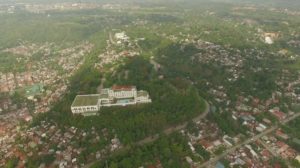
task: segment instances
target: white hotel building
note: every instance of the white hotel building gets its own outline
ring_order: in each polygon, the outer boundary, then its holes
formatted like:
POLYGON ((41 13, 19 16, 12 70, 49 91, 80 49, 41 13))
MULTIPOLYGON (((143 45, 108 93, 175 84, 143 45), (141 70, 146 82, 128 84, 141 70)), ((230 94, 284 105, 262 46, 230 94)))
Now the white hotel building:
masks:
POLYGON ((101 107, 122 106, 131 105, 141 103, 151 103, 151 100, 147 91, 137 91, 136 87, 134 86, 113 86, 112 88, 108 88, 104 89, 101 90, 100 94, 84 95, 77 95, 71 106, 71 110, 73 114, 81 114, 85 116, 94 115, 96 115, 98 111, 100 111, 101 107))

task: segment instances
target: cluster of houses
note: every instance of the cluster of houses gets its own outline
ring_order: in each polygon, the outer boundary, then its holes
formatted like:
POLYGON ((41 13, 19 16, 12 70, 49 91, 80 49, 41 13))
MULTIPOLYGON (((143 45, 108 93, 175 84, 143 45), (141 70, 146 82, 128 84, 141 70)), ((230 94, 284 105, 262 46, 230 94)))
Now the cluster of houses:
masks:
MULTIPOLYGON (((79 153, 84 149, 78 148, 71 145, 67 146, 63 150, 51 149, 44 140, 49 140, 57 146, 63 146, 66 144, 72 144, 82 140, 73 137, 83 138, 90 133, 83 133, 78 130, 75 135, 73 128, 66 128, 66 133, 60 133, 63 131, 56 127, 45 123, 40 126, 32 128, 25 133, 20 132, 18 125, 20 120, 27 122, 32 120, 31 112, 38 113, 47 112, 51 106, 52 103, 58 101, 66 91, 68 82, 66 79, 82 65, 84 55, 89 52, 94 46, 89 43, 85 42, 76 46, 57 51, 55 54, 60 55, 60 57, 46 57, 38 62, 32 63, 27 66, 31 71, 18 74, 8 73, 10 84, 7 80, 7 74, 2 74, 4 87, 12 88, 3 92, 13 92, 20 88, 24 90, 30 94, 27 98, 33 102, 34 107, 33 111, 28 108, 26 102, 23 102, 19 108, 14 104, 8 96, 5 101, 1 101, 0 108, 9 111, 15 111, 1 116, 0 134, 6 135, 0 138, 1 155, 4 156, 0 161, 0 167, 4 165, 8 159, 17 156, 21 160, 19 163, 21 167, 25 162, 26 159, 36 154, 31 151, 37 150, 39 146, 44 145, 43 151, 39 151, 38 156, 49 155, 55 155, 55 160, 53 164, 60 167, 73 167, 79 165, 78 158, 79 153), (26 152, 19 151, 20 147, 14 143, 17 135, 20 135, 30 142, 21 146, 26 152), (62 67, 63 72, 58 72, 57 70, 47 66, 51 62, 55 62, 62 67), (16 83, 16 79, 21 82, 16 83), (77 135, 78 131, 81 135, 77 135)), ((151 102, 149 95, 146 91, 139 91, 133 86, 113 86, 112 88, 102 89, 101 93, 97 94, 97 105, 95 109, 99 110, 103 106, 122 106, 126 105, 151 102), (98 99, 101 102, 98 104, 98 99)), ((13 48, 3 51, 18 55, 22 55, 18 61, 24 61, 29 60, 36 49, 47 55, 53 54, 51 47, 55 44, 46 44, 41 46, 33 44, 29 44, 25 43, 20 47, 13 48)), ((90 158, 99 159, 106 154, 122 147, 121 143, 117 138, 113 138, 108 146, 104 149, 91 154, 90 158)), ((139 54, 134 51, 123 51, 119 55, 132 56, 139 54)), ((78 108, 74 110, 78 113, 81 110, 88 110, 86 109, 78 108)), ((95 133, 92 137, 97 137, 95 133)), ((117 35, 115 38, 119 38, 117 35)), ((80 98, 81 96, 76 97, 80 98)))
MULTIPOLYGON (((13 54, 20 55, 19 61, 28 61, 37 50, 44 53, 45 58, 38 61, 31 61, 27 66, 29 71, 18 73, 6 72, 8 73, 1 73, 0 78, 0 92, 3 92, 4 97, 1 97, 0 104, 0 111, 1 115, 0 120, 0 140, 1 156, 5 156, 0 158, 0 168, 4 165, 10 157, 17 156, 24 160, 31 155, 24 154, 17 150, 19 145, 14 143, 16 136, 21 133, 19 125, 20 121, 28 122, 32 120, 32 113, 43 113, 49 111, 52 104, 60 100, 60 99, 67 89, 68 77, 74 73, 80 66, 84 56, 87 53, 92 49, 93 45, 86 42, 84 42, 76 46, 64 49, 54 54, 61 55, 61 57, 46 57, 52 52, 51 47, 54 44, 37 45, 24 43, 19 47, 8 49, 1 52, 9 52, 13 54), (12 93, 17 91, 30 101, 18 102, 21 104, 16 104, 9 95, 8 93, 12 93), (54 68, 50 66, 54 62, 61 66, 63 70, 58 76, 59 72, 54 68)), ((30 145, 34 147, 40 141, 35 141, 30 145)), ((28 137, 25 133, 21 136, 28 137)), ((31 133, 35 132, 37 130, 31 130, 31 133)), ((33 149, 26 148, 30 151, 33 151, 33 149)))
MULTIPOLYGON (((80 141, 92 141, 89 143, 94 144, 99 142, 101 138, 109 138, 107 130, 103 130, 101 135, 95 131, 88 132, 72 127, 67 127, 63 130, 56 126, 55 125, 44 122, 40 125, 29 129, 30 130, 24 131, 20 130, 18 124, 20 120, 30 121, 33 118, 29 114, 27 108, 21 108, 17 109, 18 113, 9 113, 9 115, 1 116, 0 121, 1 121, 0 126, 0 147, 1 149, 0 154, 4 157, 0 159, 0 167, 4 165, 9 159, 15 156, 20 159, 19 166, 23 166, 28 158, 38 155, 40 157, 47 155, 54 156, 55 159, 53 163, 54 166, 65 167, 84 166, 79 162, 80 154, 86 149, 75 144, 80 141), (25 141, 21 145, 15 143, 15 139, 20 137, 25 141), (36 153, 32 151, 39 151, 36 153), (53 146, 57 146, 54 149, 53 146), (43 148, 39 147, 43 146, 43 148)), ((123 87, 125 86, 114 86, 114 90, 106 89, 101 92, 106 92, 123 100, 122 98, 129 98, 131 99, 139 97, 136 101, 148 102, 152 100, 145 98, 149 98, 146 92, 142 91, 137 91, 135 87, 131 86, 123 87)), ((95 159, 100 159, 108 153, 120 149, 122 146, 118 138, 114 137, 106 147, 94 153, 89 153, 89 162, 95 159)), ((128 103, 127 102, 122 102, 120 103, 128 103)))
POLYGON ((138 51, 134 51, 128 50, 120 52, 119 53, 114 50, 110 50, 104 53, 100 54, 98 58, 102 61, 98 63, 95 63, 95 67, 99 68, 103 68, 105 65, 118 63, 120 62, 117 62, 123 58, 138 56, 140 53, 138 51))
MULTIPOLYGON (((108 132, 105 128, 99 134, 93 127, 91 131, 85 131, 78 129, 74 127, 67 127, 62 129, 52 124, 45 122, 44 121, 41 125, 31 128, 25 131, 22 131, 17 129, 13 129, 15 133, 10 137, 7 135, 3 137, 1 136, 0 140, 1 144, 4 143, 3 139, 10 139, 12 142, 9 144, 5 143, 0 149, 0 153, 2 157, 0 157, 0 167, 4 166, 6 162, 10 158, 15 157, 19 157, 18 167, 24 167, 27 159, 34 156, 37 157, 41 157, 49 155, 55 159, 51 165, 45 165, 43 162, 40 166, 44 167, 47 166, 51 166, 63 168, 80 167, 84 166, 80 160, 81 154, 89 147, 87 146, 78 145, 78 142, 83 141, 87 142, 91 145, 96 145, 102 139, 107 139, 110 137, 108 132), (24 142, 21 144, 13 143, 14 138, 19 138, 24 142)), ((100 159, 104 157, 109 153, 122 147, 122 145, 117 137, 113 137, 110 141, 104 148, 99 149, 92 153, 88 153, 87 157, 88 161, 92 161, 96 159, 100 159)), ((0 128, 0 134, 1 132, 1 126, 0 128)))
MULTIPOLYGON (((46 42, 42 44, 38 44, 32 43, 25 41, 21 41, 18 46, 10 48, 5 48, 7 49, 2 50, 2 52, 9 53, 11 53, 15 55, 23 56, 24 59, 27 59, 27 57, 31 57, 33 55, 37 53, 42 53, 46 55, 49 55, 51 51, 51 47, 55 46, 54 45, 54 43, 52 43, 46 42)), ((22 58, 23 57, 18 57, 17 59, 19 62, 22 58)))
MULTIPOLYGON (((0 14, 3 13, 7 13, 12 14, 14 13, 19 9, 25 10, 29 12, 37 14, 41 14, 49 13, 49 11, 60 11, 79 10, 84 10, 102 8, 102 9, 117 10, 132 8, 136 9, 140 7, 139 6, 135 6, 133 7, 129 5, 112 3, 112 4, 108 3, 108 4, 97 3, 91 2, 85 2, 75 3, 67 2, 64 2, 60 3, 33 3, 20 3, 12 5, 8 4, 0 4, 0 14)), ((47 17, 52 16, 48 14, 47 17)))
MULTIPOLYGON (((273 153, 273 155, 278 156, 284 159, 294 159, 299 155, 297 151, 289 146, 286 142, 290 137, 280 129, 277 129, 273 134, 269 134, 261 138, 261 143, 273 153)), ((300 140, 298 139, 294 139, 295 143, 296 143, 300 144, 300 140)))
POLYGON ((0 14, 5 13, 10 14, 14 14, 16 9, 16 6, 7 4, 0 4, 0 14))
MULTIPOLYGON (((274 120, 280 122, 295 114, 290 107, 284 110, 282 108, 282 104, 281 102, 283 98, 289 98, 293 103, 291 104, 300 104, 299 92, 295 91, 299 88, 300 79, 291 78, 291 72, 284 70, 281 72, 285 75, 275 81, 279 89, 273 92, 272 96, 268 99, 264 100, 242 93, 234 103, 227 95, 228 90, 225 86, 219 85, 215 85, 207 80, 206 84, 212 88, 207 91, 214 99, 214 105, 219 107, 219 112, 230 111, 232 114, 232 119, 242 123, 247 129, 247 134, 253 136, 263 132, 274 125, 274 120)), ((228 47, 224 47, 207 42, 199 40, 191 42, 199 48, 205 50, 193 56, 191 61, 198 61, 204 63, 209 63, 216 62, 227 67, 225 69, 232 77, 228 78, 228 82, 233 82, 242 77, 243 73, 244 63, 247 57, 255 57, 259 60, 264 58, 265 52, 255 49, 247 49, 242 51, 228 47)), ((282 143, 283 141, 273 145, 275 151, 283 151, 275 155, 271 153, 269 149, 260 144, 263 140, 259 140, 259 142, 255 142, 254 146, 258 145, 262 146, 259 151, 250 144, 242 147, 229 155, 226 159, 229 161, 231 166, 250 166, 263 167, 270 164, 268 161, 275 156, 292 159, 300 158, 295 150, 282 143)), ((189 145, 192 151, 195 151, 194 145, 200 145, 214 156, 216 151, 228 149, 243 140, 245 137, 239 135, 232 137, 225 135, 219 130, 217 125, 214 125, 204 120, 202 123, 197 123, 199 130, 199 134, 196 136, 188 134, 190 140, 189 145)), ((265 35, 276 39, 278 35, 270 33, 265 35)), ((258 73, 264 69, 253 69, 254 72, 258 73)), ((195 165, 196 163, 189 160, 190 165, 195 165)), ((220 162, 218 162, 219 167, 225 166, 220 162)), ((289 106, 284 103, 285 108, 289 106)), ((279 56, 273 53, 274 57, 279 56)), ((284 137, 287 135, 279 134, 284 137)))
POLYGON ((101 8, 102 6, 101 4, 97 3, 77 3, 63 2, 61 3, 51 3, 47 4, 41 3, 40 4, 24 3, 22 5, 23 8, 29 12, 38 14, 42 14, 47 13, 50 11, 62 11, 75 10, 90 9, 101 8))
MULTIPOLYGON (((235 166, 256 167, 270 167, 270 163, 271 159, 275 157, 279 157, 285 159, 290 160, 294 159, 300 161, 300 153, 287 144, 287 140, 291 140, 295 143, 300 144, 300 140, 296 138, 292 138, 282 130, 279 128, 257 140, 250 143, 241 147, 227 155, 225 158, 229 163, 231 167, 235 166)), ((241 135, 237 135, 233 137, 226 135, 220 130, 216 124, 203 119, 201 122, 197 122, 196 124, 199 131, 197 135, 191 134, 187 131, 181 131, 189 137, 189 146, 192 152, 197 156, 197 151, 195 151, 195 146, 200 145, 208 152, 214 157, 218 155, 218 152, 223 151, 232 147, 238 144, 243 141, 245 137, 241 135)), ((243 125, 246 125, 249 131, 250 136, 253 136, 257 134, 261 133, 270 127, 274 124, 268 118, 264 118, 262 122, 258 121, 253 113, 247 113, 243 112, 241 113, 235 113, 232 117, 237 119, 238 118, 243 121, 243 125)), ((286 114, 279 111, 276 107, 266 112, 275 117, 278 121, 282 121, 293 114, 286 114)), ((191 159, 192 157, 188 156, 187 162, 193 166, 201 163, 196 162, 191 159)), ((220 161, 216 163, 216 167, 225 167, 223 163, 220 161)), ((238 107, 244 110, 249 107, 245 106, 246 107, 238 107)))
POLYGON ((28 110, 27 108, 23 108, 19 109, 20 108, 15 107, 18 112, 5 114, 6 115, 0 115, 0 163, 0 167, 4 167, 4 166, 7 162, 7 160, 13 156, 18 156, 17 153, 14 153, 16 148, 18 147, 18 144, 14 144, 20 130, 20 126, 19 125, 20 121, 25 120, 29 121, 33 118, 29 115, 28 110))
POLYGON ((73 114, 81 114, 85 116, 94 115, 98 114, 97 113, 102 107, 121 106, 131 105, 143 103, 151 103, 151 100, 149 95, 147 91, 143 91, 143 90, 138 91, 136 87, 134 86, 124 86, 114 85, 114 86, 110 88, 102 89, 99 94, 83 95, 77 95, 74 100, 71 106, 71 110, 73 114))
MULTIPOLYGON (((104 129, 101 135, 95 131, 88 132, 72 127, 63 130, 54 125, 46 123, 23 132, 17 127, 18 120, 9 120, 12 118, 16 119, 20 117, 27 121, 32 120, 28 108, 16 108, 17 113, 11 113, 0 118, 0 157, 0 167, 2 167, 9 158, 16 156, 20 159, 20 166, 25 163, 26 158, 35 155, 51 155, 55 156, 54 166, 65 167, 72 167, 81 166, 78 160, 80 155, 85 149, 74 145, 79 142, 87 141, 92 144, 96 144, 102 138, 108 138, 104 129), (20 145, 13 142, 18 133, 27 142, 20 145), (38 151, 37 154, 31 151, 38 151), (21 152, 20 149, 26 152, 21 152)), ((26 72, 18 74, 8 73, 0 73, 0 92, 8 92, 27 85, 33 85, 37 81, 41 82, 46 86, 50 86, 54 89, 43 91, 43 97, 39 100, 35 98, 31 99, 35 102, 35 112, 46 112, 52 102, 57 101, 67 89, 65 79, 78 69, 83 64, 83 56, 93 48, 91 44, 86 43, 62 50, 58 54, 62 57, 56 58, 48 58, 29 66, 35 72, 26 72), (64 75, 59 77, 58 72, 46 66, 51 60, 63 68, 64 75)), ((284 74, 282 79, 277 80, 277 85, 284 90, 279 93, 275 93, 269 100, 263 101, 257 98, 245 95, 238 98, 237 102, 231 102, 226 94, 227 90, 224 86, 213 86, 211 82, 207 82, 211 89, 207 92, 214 97, 216 105, 221 105, 220 112, 231 111, 233 120, 240 120, 248 129, 251 135, 259 134, 273 125, 268 115, 274 116, 279 121, 284 120, 294 112, 282 112, 277 106, 282 95, 292 98, 294 102, 299 103, 300 95, 295 92, 295 88, 300 82, 300 78, 294 82, 284 78, 289 76, 284 74), (258 120, 256 116, 267 113, 262 120, 258 120), (231 104, 235 105, 229 108, 231 104)), ((300 158, 297 152, 284 142, 290 137, 281 130, 277 130, 255 142, 245 145, 226 157, 231 166, 265 167, 273 156, 278 156, 285 158, 300 158)), ((87 95, 77 95, 70 109, 74 114, 95 115, 102 107, 123 106, 144 103, 150 103, 151 99, 147 91, 138 91, 135 86, 115 86, 101 90, 99 94, 87 95)), ((200 40, 190 40, 188 36, 183 42, 195 44, 197 48, 204 51, 192 57, 192 61, 197 61, 203 63, 209 63, 214 62, 226 66, 226 71, 232 75, 227 80, 233 82, 242 76, 242 71, 246 57, 255 57, 259 60, 264 58, 265 52, 254 49, 248 49, 242 51, 200 40)), ((215 157, 220 149, 227 149, 241 142, 243 138, 240 134, 234 137, 223 134, 215 123, 204 120, 196 124, 200 132, 196 135, 183 131, 189 138, 189 147, 195 153, 194 145, 200 145, 215 157)), ((115 34, 107 42, 106 53, 99 55, 99 62, 94 65, 100 69, 108 64, 115 63, 124 57, 130 57, 139 55, 138 46, 123 31, 115 34), (121 48, 122 52, 116 52, 121 48)), ((33 5, 27 5, 26 9, 31 12, 42 13, 48 10, 59 10, 93 8, 80 2, 79 4, 33 5)), ((50 43, 45 46, 28 45, 4 50, 8 52, 29 57, 35 52, 43 50, 45 55, 49 55, 51 50, 50 43)), ((117 137, 110 139, 110 144, 103 149, 89 154, 87 162, 101 158, 109 153, 123 147, 117 137)), ((268 44, 272 44, 274 39, 278 38, 278 34, 263 34, 263 40, 268 44)), ((174 35, 163 35, 173 41, 182 39, 174 35)), ((7 99, 3 107, 13 106, 11 100, 7 99)), ((292 41, 291 44, 299 46, 299 41, 292 41)), ((146 24, 146 21, 137 21, 136 24, 146 24)), ((217 162, 218 167, 224 167, 221 162, 217 162)), ((189 163, 193 164, 193 160, 189 157, 189 163)), ((107 5, 108 9, 115 7, 107 5)), ((256 73, 262 69, 255 69, 256 73)), ((299 139, 292 139, 297 143, 299 139)), ((157 167, 162 166, 158 162, 157 167)), ((22 61, 20 56, 17 60, 22 61)), ((211 33, 207 31, 205 35, 211 33)))
POLYGON ((85 55, 91 51, 94 46, 94 45, 88 42, 84 42, 80 44, 79 45, 64 49, 58 52, 58 53, 60 56, 58 61, 58 65, 60 65, 64 71, 68 77, 72 75, 83 63, 85 59, 84 58, 85 55))
MULTIPOLYGON (((8 92, 14 90, 16 87, 14 74, 13 73, 9 73, 5 74, 1 72, 0 77, 0 92, 8 92)), ((29 83, 31 82, 29 80, 28 82, 28 77, 26 81, 25 79, 24 82, 29 83)))
MULTIPOLYGON (((204 63, 208 63, 215 62, 222 65, 227 66, 226 71, 228 71, 231 75, 227 80, 231 82, 233 82, 237 80, 241 75, 241 71, 244 64, 245 59, 242 53, 243 52, 238 49, 234 49, 229 47, 225 48, 224 46, 219 45, 209 42, 201 40, 197 40, 192 42, 197 48, 202 50, 202 51, 192 57, 192 60, 196 62, 204 63)), ((247 52, 250 54, 248 51, 247 52)))
MULTIPOLYGON (((207 120, 208 119, 204 119, 199 122, 196 123, 197 127, 199 131, 197 134, 192 134, 187 131, 189 130, 183 130, 180 132, 189 137, 189 142, 188 144, 190 148, 194 155, 199 157, 199 152, 198 154, 195 147, 199 145, 203 147, 206 151, 210 153, 212 157, 218 154, 228 148, 232 147, 242 141, 242 136, 240 136, 232 137, 228 135, 224 135, 216 123, 213 123, 207 120)), ((187 155, 186 160, 191 166, 192 167, 198 167, 195 165, 201 165, 201 163, 205 160, 199 161, 201 162, 193 161, 192 156, 188 156, 187 155)), ((217 164, 221 164, 223 163, 219 163, 217 164)))
POLYGON ((19 46, 2 50, 1 52, 11 53, 17 56, 17 61, 23 64, 26 64, 26 71, 18 73, 9 72, 5 73, 0 72, 0 92, 14 92, 17 88, 21 88, 25 86, 29 86, 37 83, 41 83, 45 85, 51 85, 55 83, 59 80, 65 79, 63 77, 67 76, 67 78, 71 74, 82 65, 83 55, 90 52, 93 47, 93 45, 87 42, 84 42, 76 46, 60 50, 62 51, 52 51, 55 46, 53 43, 47 43, 39 45, 26 42, 22 42, 19 46), (32 56, 37 53, 42 53, 41 59, 37 61, 36 60, 32 60, 32 56), (62 73, 60 71, 59 73, 57 68, 53 68, 52 64, 57 64, 61 66, 63 70, 63 75, 58 75, 62 73), (47 57, 51 54, 56 55, 60 55, 60 57, 47 57))
POLYGON ((98 56, 99 60, 100 61, 95 63, 95 67, 101 69, 107 65, 114 64, 119 64, 122 59, 124 58, 138 56, 140 53, 137 42, 142 39, 142 38, 134 40, 130 40, 130 37, 126 35, 126 32, 122 31, 124 32, 115 33, 114 37, 110 32, 109 39, 110 40, 107 40, 106 52, 104 52, 98 56))
POLYGON ((115 39, 117 40, 117 44, 122 44, 124 42, 128 42, 130 38, 128 37, 124 31, 123 32, 117 33, 115 35, 115 39))
POLYGON ((236 166, 255 167, 268 167, 271 165, 267 161, 271 159, 272 157, 272 155, 270 155, 268 150, 262 148, 258 148, 257 150, 257 144, 252 143, 244 146, 243 146, 232 153, 226 156, 226 159, 230 162, 230 166, 236 166))
POLYGON ((31 86, 38 83, 42 83, 46 85, 51 84, 51 83, 56 81, 57 72, 54 71, 45 67, 44 67, 42 68, 41 68, 37 71, 29 71, 21 73, 18 73, 14 74, 10 72, 8 73, 2 73, 0 77, 0 92, 4 93, 9 92, 13 92, 17 90, 17 89, 21 89, 27 86, 31 86))
MULTIPOLYGON (((279 157, 288 160, 294 159, 300 162, 299 158, 300 158, 299 152, 298 152, 287 144, 286 142, 290 137, 286 134, 280 129, 277 129, 276 131, 266 135, 256 141, 242 147, 225 157, 230 163, 230 167, 235 165, 237 166, 256 167, 271 167, 270 163, 271 159, 275 157, 279 157)), ((279 163, 275 163, 274 167, 281 167, 279 163)), ((300 143, 298 139, 293 140, 300 143)))
POLYGON ((35 102, 36 106, 36 112, 44 112, 48 110, 48 105, 52 103, 53 101, 58 100, 67 88, 67 78, 71 76, 83 63, 83 59, 85 54, 91 51, 93 45, 87 42, 84 42, 76 46, 68 48, 63 49, 59 51, 51 51, 54 44, 48 43, 40 45, 23 42, 20 46, 3 50, 2 52, 9 52, 21 57, 16 60, 25 62, 27 67, 28 71, 17 73, 10 72, 4 73, 0 73, 0 92, 7 93, 19 92, 25 97, 35 102), (31 58, 36 52, 40 52, 44 54, 44 58, 37 61, 35 60, 31 60, 31 58), (58 69, 52 67, 52 64, 56 64, 62 68, 62 72, 58 69), (47 57, 48 54, 60 55, 60 57, 47 57), (34 97, 38 95, 43 95, 39 101, 34 97), (45 85, 48 89, 42 89, 45 85))

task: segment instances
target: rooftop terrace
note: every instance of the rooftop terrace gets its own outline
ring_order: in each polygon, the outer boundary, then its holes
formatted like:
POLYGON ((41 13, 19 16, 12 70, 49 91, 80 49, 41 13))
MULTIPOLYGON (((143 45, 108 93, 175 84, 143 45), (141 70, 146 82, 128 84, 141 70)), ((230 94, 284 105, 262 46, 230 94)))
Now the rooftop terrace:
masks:
POLYGON ((77 95, 72 105, 72 107, 77 106, 96 106, 98 102, 99 96, 101 95, 97 94, 93 94, 95 95, 77 95))

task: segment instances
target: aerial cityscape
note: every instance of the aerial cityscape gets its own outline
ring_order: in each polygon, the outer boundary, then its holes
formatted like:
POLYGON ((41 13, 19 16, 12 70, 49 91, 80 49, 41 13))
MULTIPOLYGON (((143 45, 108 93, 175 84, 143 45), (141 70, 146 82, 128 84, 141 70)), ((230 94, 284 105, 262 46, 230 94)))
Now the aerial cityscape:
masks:
POLYGON ((0 0, 0 167, 7 168, 254 168, 300 168, 300 0, 100 0, 0 0))

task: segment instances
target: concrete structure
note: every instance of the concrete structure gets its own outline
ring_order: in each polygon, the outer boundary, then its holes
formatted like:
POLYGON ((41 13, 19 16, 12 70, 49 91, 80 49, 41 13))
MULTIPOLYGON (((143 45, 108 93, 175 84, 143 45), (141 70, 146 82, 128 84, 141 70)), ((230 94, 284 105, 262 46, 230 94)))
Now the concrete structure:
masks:
POLYGON ((126 34, 125 32, 119 32, 121 33, 117 33, 116 32, 115 37, 117 40, 121 40, 125 41, 129 40, 129 38, 126 34))
POLYGON ((71 110, 73 114, 83 114, 86 116, 90 115, 94 115, 100 110, 99 105, 99 94, 95 94, 93 95, 77 95, 74 100, 71 107, 71 110))
POLYGON ((98 111, 100 111, 101 107, 122 106, 137 104, 142 103, 151 103, 151 100, 147 91, 137 91, 136 87, 134 86, 117 86, 117 85, 110 88, 102 89, 100 93, 101 94, 83 95, 77 95, 71 106, 71 110, 73 114, 81 114, 85 116, 94 115, 96 115, 98 111))

